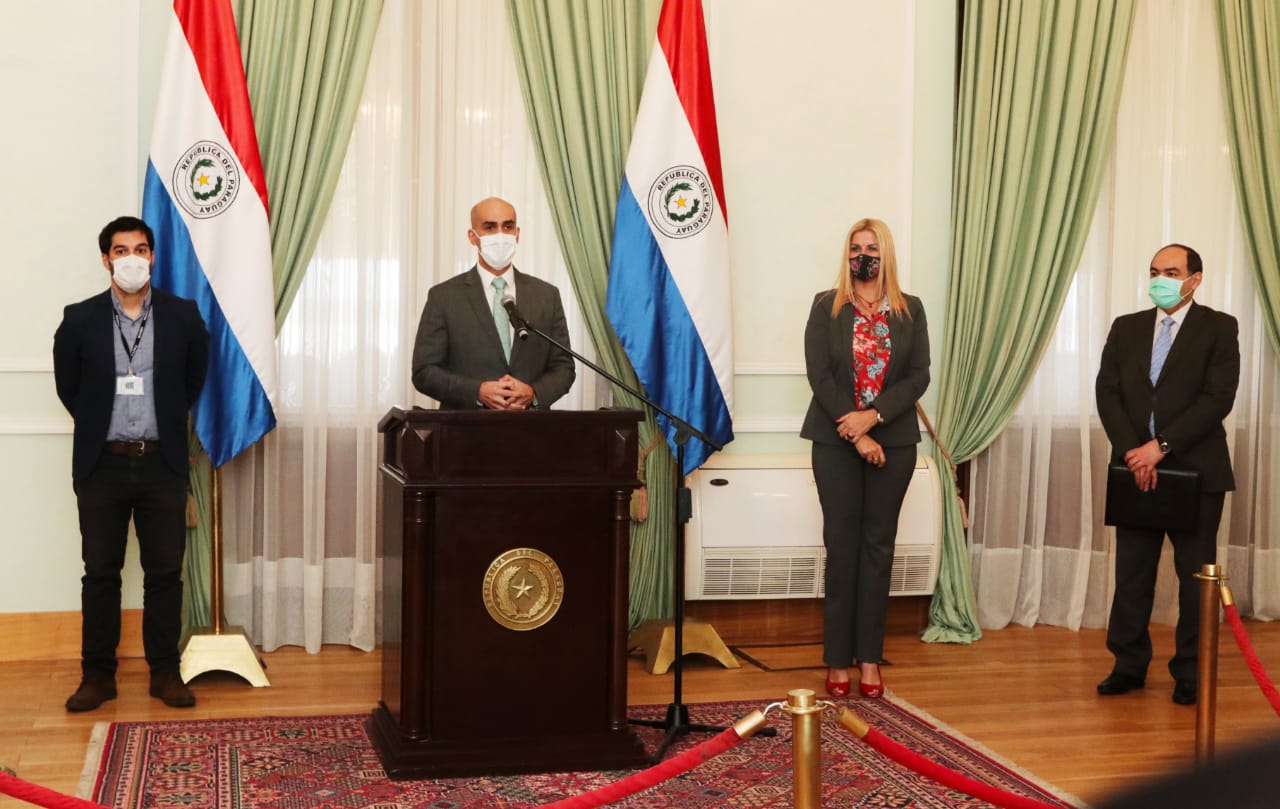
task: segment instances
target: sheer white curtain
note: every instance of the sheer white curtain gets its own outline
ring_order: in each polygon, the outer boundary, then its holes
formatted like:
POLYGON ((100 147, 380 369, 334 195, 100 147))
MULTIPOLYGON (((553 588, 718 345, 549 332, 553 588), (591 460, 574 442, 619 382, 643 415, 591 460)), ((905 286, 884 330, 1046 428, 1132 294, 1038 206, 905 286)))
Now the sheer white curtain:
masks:
MULTIPOLYGON (((505 197, 516 206, 522 231, 516 266, 561 288, 573 346, 591 357, 581 317, 556 240, 527 126, 502 0, 387 0, 355 130, 337 192, 313 259, 278 340, 281 388, 277 404, 278 429, 224 469, 224 562, 227 617, 267 650, 294 644, 313 652, 326 642, 372 649, 378 640, 376 502, 379 420, 391 406, 433 405, 411 388, 410 363, 418 318, 429 286, 472 267, 475 252, 465 238, 472 203, 491 194, 505 197)), ((567 410, 595 405, 595 381, 583 375, 558 406, 567 410)))
MULTIPOLYGON (((1149 259, 1164 243, 1181 242, 1196 248, 1205 261, 1204 282, 1196 294, 1197 302, 1234 314, 1240 321, 1242 374, 1234 411, 1226 422, 1238 489, 1228 497, 1219 535, 1219 561, 1225 563, 1241 612, 1267 618, 1280 615, 1280 499, 1274 496, 1280 477, 1280 429, 1277 425, 1277 360, 1267 345, 1248 269, 1230 166, 1212 4, 1207 0, 1149 0, 1138 5, 1117 126, 1116 147, 1081 266, 1038 374, 1008 428, 972 465, 973 515, 970 546, 982 627, 1045 623, 1075 628, 1106 626, 1113 580, 1114 530, 1102 526, 1108 442, 1095 413, 1094 382, 1103 343, 1113 317, 1151 306, 1146 294, 1149 259)), ((1171 624, 1176 619, 1176 579, 1167 542, 1153 620, 1171 624)))

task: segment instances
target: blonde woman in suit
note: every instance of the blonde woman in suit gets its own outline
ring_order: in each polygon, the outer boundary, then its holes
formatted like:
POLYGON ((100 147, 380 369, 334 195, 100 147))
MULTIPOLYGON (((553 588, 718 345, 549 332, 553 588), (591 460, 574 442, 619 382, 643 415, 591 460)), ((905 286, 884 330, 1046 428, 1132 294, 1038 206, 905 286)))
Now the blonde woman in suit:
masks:
POLYGON ((859 664, 859 693, 873 699, 883 695, 884 687, 879 666, 882 659, 891 570, 899 512, 914 469, 920 435, 914 405, 928 387, 930 358, 926 318, 920 299, 903 293, 898 282, 896 257, 890 228, 878 219, 863 219, 853 224, 843 242, 840 269, 833 288, 815 295, 805 331, 806 370, 813 395, 800 435, 812 441, 812 466, 824 518, 823 539, 827 552, 824 617, 824 661, 828 667, 826 688, 833 697, 849 694, 851 666, 859 664))

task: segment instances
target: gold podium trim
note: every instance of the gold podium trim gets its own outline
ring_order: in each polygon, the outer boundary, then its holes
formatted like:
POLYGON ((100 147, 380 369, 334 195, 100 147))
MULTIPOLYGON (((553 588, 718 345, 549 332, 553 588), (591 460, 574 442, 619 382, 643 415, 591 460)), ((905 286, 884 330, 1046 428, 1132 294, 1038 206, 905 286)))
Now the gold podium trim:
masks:
MULTIPOLYGON (((670 620, 651 620, 645 622, 630 635, 628 642, 630 651, 641 650, 646 655, 645 669, 650 674, 665 674, 675 661, 674 638, 674 622, 670 620)), ((742 666, 710 624, 700 620, 685 620, 682 642, 682 655, 703 654, 714 659, 726 668, 735 669, 742 666)))

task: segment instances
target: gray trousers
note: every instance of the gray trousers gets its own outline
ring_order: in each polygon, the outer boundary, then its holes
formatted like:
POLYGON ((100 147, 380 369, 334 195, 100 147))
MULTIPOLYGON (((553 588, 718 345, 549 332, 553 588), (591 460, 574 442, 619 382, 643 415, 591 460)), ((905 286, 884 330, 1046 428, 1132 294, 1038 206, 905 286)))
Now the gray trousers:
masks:
POLYGON ((826 551, 824 622, 824 663, 831 668, 848 668, 854 660, 875 663, 882 661, 892 564, 900 510, 915 467, 917 446, 884 447, 886 463, 882 469, 862 460, 852 445, 829 445, 814 442, 812 449, 812 467, 823 514, 823 539, 826 551))

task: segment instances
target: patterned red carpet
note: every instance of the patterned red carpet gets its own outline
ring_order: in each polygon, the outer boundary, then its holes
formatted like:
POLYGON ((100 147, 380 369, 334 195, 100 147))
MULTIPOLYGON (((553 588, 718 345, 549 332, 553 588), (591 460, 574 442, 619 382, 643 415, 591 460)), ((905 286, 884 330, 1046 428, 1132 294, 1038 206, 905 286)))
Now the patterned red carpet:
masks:
MULTIPOLYGON (((592 790, 628 773, 569 773, 396 782, 386 778, 362 728, 366 715, 316 717, 113 723, 103 733, 90 800, 121 809, 177 807, 229 809, 329 809, 526 809, 592 790)), ((790 718, 771 712, 769 723, 780 730, 777 738, 753 738, 692 771, 613 806, 652 809, 694 809, 730 807, 791 807, 790 718)), ((823 786, 825 807, 893 807, 897 809, 974 809, 989 805, 948 790, 881 757, 833 721, 823 721, 823 786)), ((905 704, 883 701, 853 700, 850 706, 883 734, 955 770, 1008 791, 1063 806, 1074 805, 978 750, 972 742, 936 727, 905 704)), ((690 706, 694 722, 728 724, 764 703, 721 703, 690 706)), ((634 707, 633 718, 661 718, 666 706, 634 707)), ((680 743, 677 750, 698 744, 708 737, 695 735, 680 743)), ((659 731, 637 730, 648 741, 660 741, 659 731)))

